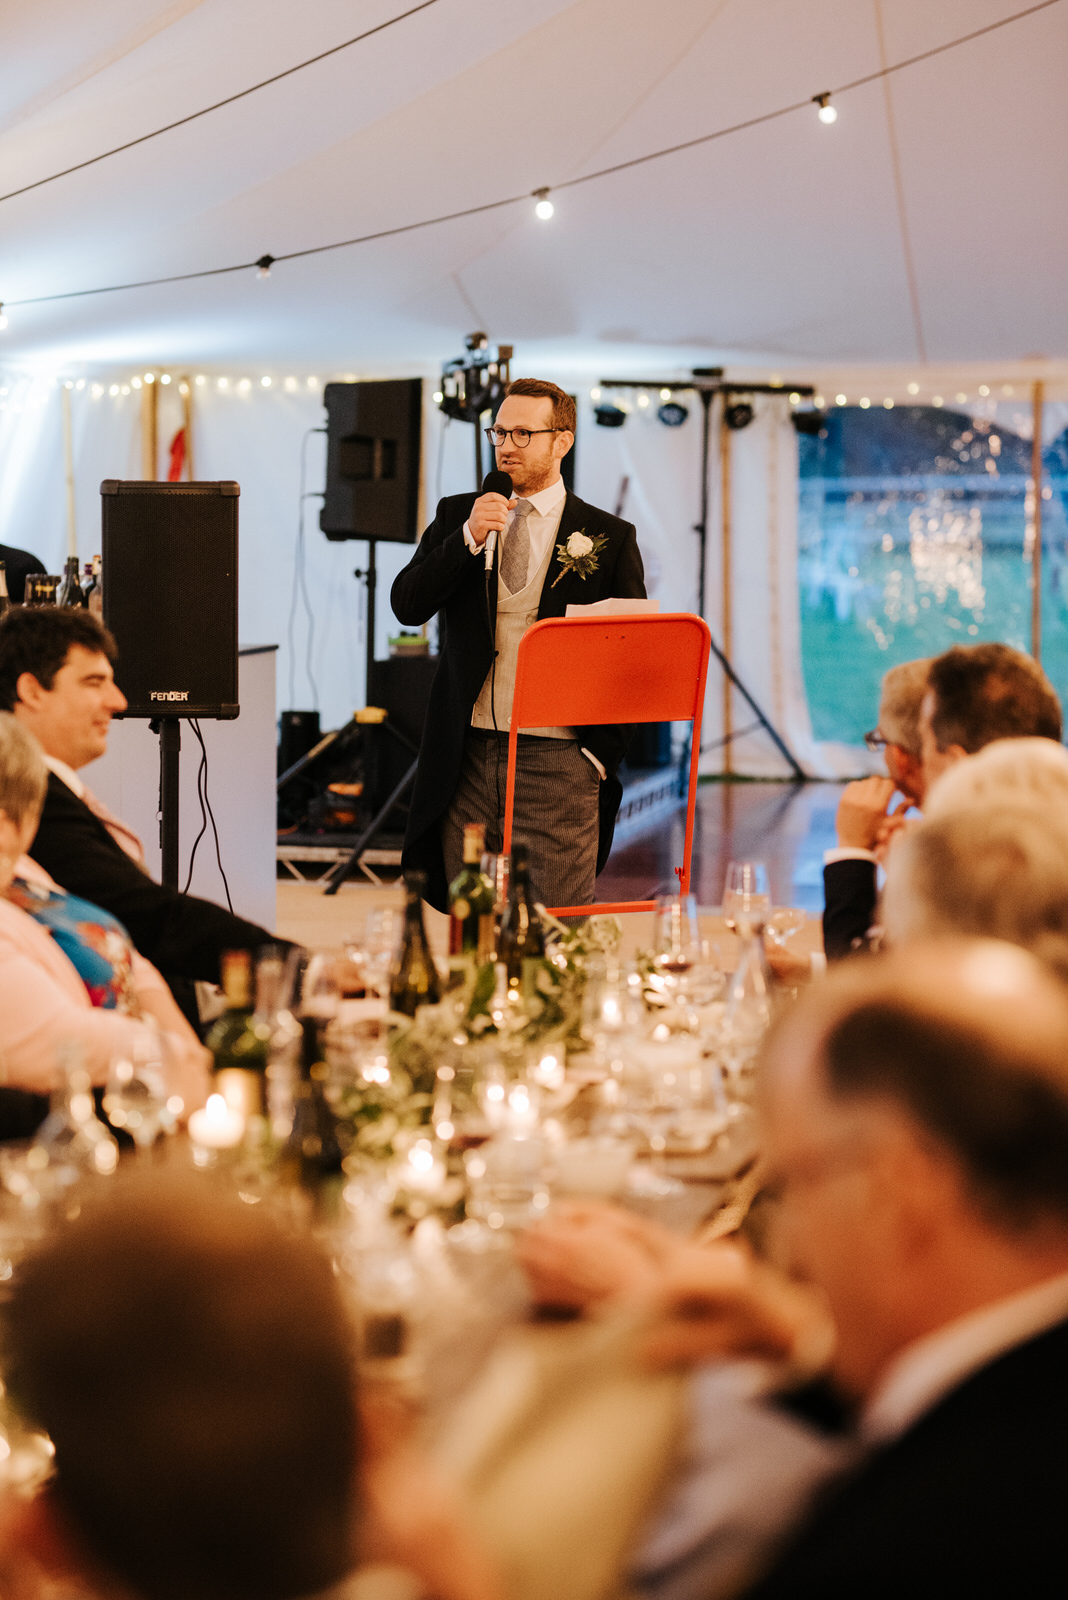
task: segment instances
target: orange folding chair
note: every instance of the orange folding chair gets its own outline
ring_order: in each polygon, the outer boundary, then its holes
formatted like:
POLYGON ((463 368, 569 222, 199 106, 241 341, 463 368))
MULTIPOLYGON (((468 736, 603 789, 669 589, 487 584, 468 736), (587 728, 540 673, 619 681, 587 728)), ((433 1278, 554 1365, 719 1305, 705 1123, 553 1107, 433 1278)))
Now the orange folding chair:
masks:
MULTIPOLYGON (((698 615, 678 614, 559 618, 537 622, 524 635, 519 646, 509 741, 503 851, 511 851, 518 732, 531 727, 688 720, 693 724, 683 866, 677 870, 682 894, 689 889, 702 714, 711 638, 707 624, 698 615)), ((599 903, 593 906, 548 908, 557 916, 654 910, 655 900, 599 903)))

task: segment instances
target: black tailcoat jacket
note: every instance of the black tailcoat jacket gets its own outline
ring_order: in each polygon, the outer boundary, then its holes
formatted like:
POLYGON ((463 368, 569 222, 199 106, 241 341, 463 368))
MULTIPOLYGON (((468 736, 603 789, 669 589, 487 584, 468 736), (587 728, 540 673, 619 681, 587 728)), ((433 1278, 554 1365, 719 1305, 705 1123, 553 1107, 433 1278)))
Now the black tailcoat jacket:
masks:
MULTIPOLYGON (((441 823, 459 781, 464 744, 473 709, 494 657, 498 552, 494 551, 492 571, 486 574, 483 552, 471 553, 462 534, 476 497, 474 493, 443 498, 411 561, 396 578, 391 591, 392 610, 404 626, 421 626, 439 611, 443 614, 444 640, 431 691, 405 839, 403 866, 427 872, 427 900, 447 911, 447 885, 440 837, 441 823)), ((610 597, 645 598, 644 575, 634 526, 567 494, 540 600, 538 620, 564 616, 568 604, 587 604, 610 597), (586 579, 561 567, 557 547, 578 531, 608 537, 594 571, 586 579)), ((602 725, 577 728, 578 742, 594 754, 608 773, 600 788, 598 872, 607 860, 623 789, 616 775, 633 729, 629 726, 602 725)))

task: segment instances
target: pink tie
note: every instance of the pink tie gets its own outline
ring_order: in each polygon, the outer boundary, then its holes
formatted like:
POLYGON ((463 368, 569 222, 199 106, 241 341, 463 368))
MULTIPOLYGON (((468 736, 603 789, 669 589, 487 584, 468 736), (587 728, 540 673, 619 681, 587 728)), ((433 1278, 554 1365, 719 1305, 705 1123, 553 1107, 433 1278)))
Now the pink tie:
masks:
POLYGON ((142 844, 135 832, 113 814, 106 805, 86 787, 81 795, 84 803, 108 830, 117 844, 139 865, 144 867, 144 853, 142 844))

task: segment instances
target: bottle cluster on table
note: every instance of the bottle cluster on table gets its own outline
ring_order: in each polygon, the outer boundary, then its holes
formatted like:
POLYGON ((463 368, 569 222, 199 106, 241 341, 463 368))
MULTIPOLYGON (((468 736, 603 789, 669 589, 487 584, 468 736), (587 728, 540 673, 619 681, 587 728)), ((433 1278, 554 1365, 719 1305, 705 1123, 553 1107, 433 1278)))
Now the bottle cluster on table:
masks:
MULTIPOLYGON (((77 556, 67 557, 63 575, 30 573, 24 580, 24 592, 21 603, 27 606, 67 606, 87 609, 101 621, 103 616, 102 559, 99 554, 94 556, 92 562, 86 562, 81 573, 77 556)), ((12 605, 20 603, 11 596, 7 579, 5 562, 0 561, 0 617, 12 605)))

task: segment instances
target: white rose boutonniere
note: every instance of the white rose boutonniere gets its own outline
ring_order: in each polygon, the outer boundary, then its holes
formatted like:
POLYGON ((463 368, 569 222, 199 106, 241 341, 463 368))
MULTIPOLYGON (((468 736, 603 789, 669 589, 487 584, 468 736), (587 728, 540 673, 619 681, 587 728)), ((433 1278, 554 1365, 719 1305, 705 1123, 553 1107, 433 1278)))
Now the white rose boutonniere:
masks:
POLYGON ((584 579, 597 570, 599 554, 607 542, 607 534, 588 536, 584 530, 577 530, 569 535, 566 541, 557 544, 556 551, 562 570, 554 580, 552 588, 568 573, 573 573, 584 579))

